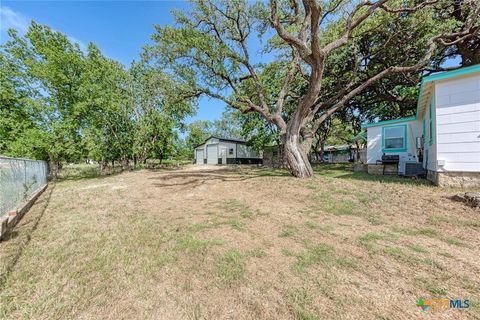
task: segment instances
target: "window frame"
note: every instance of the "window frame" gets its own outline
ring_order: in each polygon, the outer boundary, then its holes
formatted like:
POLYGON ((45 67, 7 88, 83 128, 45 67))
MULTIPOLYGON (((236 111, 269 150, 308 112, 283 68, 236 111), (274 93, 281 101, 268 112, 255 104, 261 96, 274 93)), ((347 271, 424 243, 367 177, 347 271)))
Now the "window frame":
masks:
POLYGON ((228 151, 228 155, 234 155, 234 148, 229 148, 228 151))
POLYGON ((406 152, 408 148, 407 133, 407 124, 400 124, 402 125, 398 125, 386 126, 382 127, 382 151, 385 153, 406 152), (385 145, 385 137, 386 139, 385 132, 386 130, 392 128, 403 128, 403 146, 400 148, 386 148, 385 145))

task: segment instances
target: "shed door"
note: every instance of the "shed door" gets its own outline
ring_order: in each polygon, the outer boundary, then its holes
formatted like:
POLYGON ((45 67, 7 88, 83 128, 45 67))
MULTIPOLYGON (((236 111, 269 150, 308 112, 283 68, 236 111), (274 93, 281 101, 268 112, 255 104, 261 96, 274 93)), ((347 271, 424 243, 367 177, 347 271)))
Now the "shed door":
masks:
POLYGON ((207 145, 207 164, 218 164, 218 146, 216 145, 207 145))
POLYGON ((197 149, 196 152, 196 164, 203 164, 204 162, 204 150, 202 149, 197 149))

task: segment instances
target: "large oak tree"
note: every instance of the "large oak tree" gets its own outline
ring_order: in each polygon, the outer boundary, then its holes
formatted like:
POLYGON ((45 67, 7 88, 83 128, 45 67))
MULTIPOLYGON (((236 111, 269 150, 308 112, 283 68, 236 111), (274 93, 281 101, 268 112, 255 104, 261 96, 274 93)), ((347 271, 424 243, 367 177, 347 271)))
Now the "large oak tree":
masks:
POLYGON ((190 13, 175 12, 176 25, 159 27, 153 37, 155 44, 147 49, 151 62, 186 85, 187 91, 179 92, 179 96, 187 97, 205 95, 222 100, 230 106, 246 113, 255 112, 276 126, 284 144, 286 160, 293 175, 302 178, 311 177, 313 173, 307 154, 311 147, 314 133, 323 122, 363 91, 384 78, 416 72, 428 66, 433 54, 469 40, 478 32, 480 5, 475 1, 463 1, 462 5, 469 7, 461 21, 453 18, 454 14, 449 14, 438 24, 438 7, 449 9, 442 0, 407 1, 389 0, 365 1, 345 1, 341 0, 321 1, 312 0, 270 1, 269 6, 262 3, 250 4, 242 0, 228 1, 198 0, 194 2, 190 13), (265 59, 275 59, 282 67, 281 76, 274 79, 262 76, 265 64, 258 56, 261 50, 272 50, 265 59), (393 44, 398 46, 397 54, 382 64, 368 65, 370 61, 385 48, 393 44), (369 33, 376 41, 371 43, 379 50, 364 55, 359 49, 357 39, 369 33), (345 55, 348 67, 332 63, 332 56, 345 55), (299 75, 306 81, 303 90, 294 90, 295 80, 299 75), (336 67, 344 70, 337 84, 331 76, 336 67), (249 82, 255 90, 243 90, 249 82), (272 91, 271 80, 279 84, 272 91), (294 105, 287 113, 285 109, 287 104, 294 105), (383 36, 374 37, 376 31, 383 36))

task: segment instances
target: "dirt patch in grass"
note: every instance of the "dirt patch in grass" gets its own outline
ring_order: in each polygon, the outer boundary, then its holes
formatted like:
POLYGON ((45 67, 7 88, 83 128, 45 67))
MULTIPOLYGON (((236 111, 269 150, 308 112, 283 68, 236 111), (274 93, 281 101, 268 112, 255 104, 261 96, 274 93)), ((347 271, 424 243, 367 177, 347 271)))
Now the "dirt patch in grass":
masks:
POLYGON ((0 243, 1 300, 0 319, 80 318, 181 319, 415 319, 427 316, 416 304, 418 297, 471 299, 472 308, 435 314, 438 319, 480 319, 480 313, 480 249, 478 211, 447 199, 458 190, 436 188, 422 182, 352 173, 348 167, 328 166, 316 168, 316 178, 308 180, 293 179, 281 170, 195 166, 181 169, 129 172, 107 177, 83 176, 62 181, 42 195, 11 235, 0 243))

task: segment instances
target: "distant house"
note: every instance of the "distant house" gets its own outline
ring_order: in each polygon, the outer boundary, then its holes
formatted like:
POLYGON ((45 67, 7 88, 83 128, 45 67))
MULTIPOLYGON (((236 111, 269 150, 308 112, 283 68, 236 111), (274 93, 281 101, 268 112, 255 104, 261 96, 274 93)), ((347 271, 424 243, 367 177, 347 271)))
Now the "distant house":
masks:
POLYGON ((408 175, 410 170, 417 172, 419 168, 425 171, 428 179, 439 185, 460 186, 480 186, 480 64, 455 70, 434 74, 423 79, 418 100, 416 115, 411 117, 368 124, 363 127, 367 129, 367 162, 369 171, 376 171, 375 166, 380 166, 390 162, 397 162, 397 174, 408 175))
POLYGON ((348 144, 344 145, 324 146, 323 159, 317 159, 320 161, 328 163, 344 163, 353 162, 355 158, 356 150, 356 146, 348 144))
MULTIPOLYGON (((365 149, 357 149, 356 145, 341 145, 337 146, 325 146, 323 152, 312 152, 309 156, 310 163, 319 163, 323 162, 328 163, 339 163, 360 162, 364 159, 365 149)), ((275 168, 284 168, 288 166, 285 160, 282 146, 274 145, 264 147, 263 152, 263 165, 275 168)))
POLYGON ((195 147, 194 151, 195 163, 198 164, 262 164, 262 158, 259 152, 247 146, 245 141, 240 139, 223 138, 212 136, 205 140, 205 142, 195 147))

